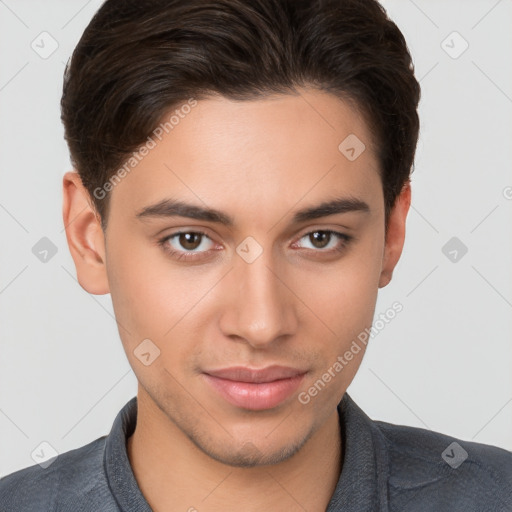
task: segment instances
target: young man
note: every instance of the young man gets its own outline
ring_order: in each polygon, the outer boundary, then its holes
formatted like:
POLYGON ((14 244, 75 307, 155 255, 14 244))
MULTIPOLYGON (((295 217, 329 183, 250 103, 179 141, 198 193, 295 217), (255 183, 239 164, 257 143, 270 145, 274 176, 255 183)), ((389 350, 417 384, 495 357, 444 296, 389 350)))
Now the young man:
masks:
POLYGON ((512 454, 501 448, 458 440, 436 432, 371 420, 346 393, 366 349, 363 333, 372 325, 378 289, 388 284, 402 251, 411 193, 409 180, 419 129, 417 110, 420 92, 404 37, 374 0, 249 0, 173 1, 107 0, 87 27, 66 70, 61 113, 75 170, 64 175, 64 222, 80 285, 91 294, 111 294, 122 343, 139 384, 137 395, 120 410, 109 435, 61 455, 44 467, 37 465, 15 472, 0 481, 1 511, 325 511, 512 511, 512 454))

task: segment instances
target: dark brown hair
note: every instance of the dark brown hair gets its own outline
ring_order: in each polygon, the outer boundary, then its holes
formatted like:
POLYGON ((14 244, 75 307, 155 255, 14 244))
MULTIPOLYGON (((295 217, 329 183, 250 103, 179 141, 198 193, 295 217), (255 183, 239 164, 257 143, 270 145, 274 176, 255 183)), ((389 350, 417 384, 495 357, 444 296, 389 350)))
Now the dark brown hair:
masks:
POLYGON ((295 94, 297 87, 310 87, 329 92, 351 103, 364 118, 373 137, 382 180, 387 222, 389 212, 412 170, 419 131, 417 108, 420 97, 420 87, 414 76, 414 67, 403 35, 378 2, 370 0, 106 0, 86 28, 65 69, 61 113, 72 162, 88 192, 105 230, 107 224, 109 197, 104 186, 135 151, 142 145, 170 111, 191 98, 198 100, 217 93, 231 99, 248 101, 270 94, 295 94))

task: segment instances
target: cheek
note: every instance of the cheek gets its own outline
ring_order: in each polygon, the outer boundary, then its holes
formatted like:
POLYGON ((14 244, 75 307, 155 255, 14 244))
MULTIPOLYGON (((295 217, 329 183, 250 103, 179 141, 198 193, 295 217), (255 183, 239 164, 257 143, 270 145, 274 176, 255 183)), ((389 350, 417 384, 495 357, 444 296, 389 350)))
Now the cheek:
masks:
POLYGON ((169 327, 172 319, 168 317, 169 311, 174 311, 176 304, 179 300, 179 293, 172 294, 168 291, 170 276, 165 275, 165 268, 161 268, 161 261, 156 259, 157 249, 134 239, 130 241, 130 236, 119 236, 118 240, 114 238, 109 241, 107 264, 107 270, 115 316, 119 324, 119 329, 123 342, 129 341, 130 345, 135 344, 146 338, 159 338, 169 327))
POLYGON ((382 263, 382 244, 378 235, 374 237, 368 236, 337 262, 333 264, 322 268, 318 267, 307 272, 301 272, 301 277, 294 282, 300 283, 300 295, 308 306, 334 331, 346 338, 352 328, 360 326, 372 321, 378 290, 378 285, 382 263))
POLYGON ((324 396, 320 401, 336 400, 353 379, 360 365, 366 349, 366 331, 372 324, 378 292, 378 284, 382 261, 382 240, 378 232, 360 241, 358 245, 353 247, 352 251, 334 265, 319 272, 302 273, 301 278, 295 282, 301 283, 298 293, 313 313, 305 312, 307 319, 303 325, 306 332, 304 338, 308 340, 315 340, 314 346, 310 344, 309 349, 316 352, 316 358, 315 373, 308 385, 312 385, 320 379, 322 383, 332 382, 330 389, 334 392, 335 397, 324 396))
POLYGON ((199 329, 209 317, 204 305, 208 303, 207 291, 214 288, 220 277, 219 272, 201 270, 197 267, 176 266, 169 262, 159 249, 147 245, 144 250, 125 250, 113 240, 107 263, 107 269, 113 305, 121 339, 128 357, 133 360, 134 356, 133 352, 144 339, 151 339, 160 350, 159 358, 155 360, 156 366, 163 364, 168 368, 174 365, 170 363, 190 356, 189 351, 197 349, 187 341, 191 339, 203 339, 199 329))
POLYGON ((308 290, 306 303, 312 312, 306 311, 303 326, 304 331, 300 337, 304 341, 306 349, 315 362, 311 376, 305 383, 298 398, 302 404, 309 404, 310 411, 322 409, 327 411, 337 404, 357 373, 366 349, 365 330, 371 326, 375 309, 377 294, 377 272, 371 268, 372 263, 357 257, 338 268, 336 273, 332 272, 320 280, 316 275, 304 281, 304 287, 300 293, 304 294, 308 290))
POLYGON ((129 252, 127 258, 118 246, 113 252, 108 271, 112 300, 120 338, 130 364, 138 380, 145 389, 157 389, 161 383, 172 386, 176 372, 174 366, 187 359, 186 344, 180 335, 180 329, 185 316, 190 294, 176 286, 177 279, 167 272, 161 261, 140 255, 135 251, 129 252))

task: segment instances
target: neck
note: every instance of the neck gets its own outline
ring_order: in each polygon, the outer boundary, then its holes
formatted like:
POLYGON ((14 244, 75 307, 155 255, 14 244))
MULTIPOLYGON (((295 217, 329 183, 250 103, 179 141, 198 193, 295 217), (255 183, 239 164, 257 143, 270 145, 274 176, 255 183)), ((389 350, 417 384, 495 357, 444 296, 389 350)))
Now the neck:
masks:
POLYGON ((327 420, 292 457, 278 464, 245 468, 229 466, 213 459, 200 450, 154 403, 140 388, 137 397, 138 406, 136 431, 127 439, 127 453, 138 485, 153 511, 187 511, 192 512, 236 510, 241 507, 248 512, 265 510, 269 512, 287 510, 296 511, 324 512, 333 494, 341 472, 341 437, 338 414, 336 408, 327 420))

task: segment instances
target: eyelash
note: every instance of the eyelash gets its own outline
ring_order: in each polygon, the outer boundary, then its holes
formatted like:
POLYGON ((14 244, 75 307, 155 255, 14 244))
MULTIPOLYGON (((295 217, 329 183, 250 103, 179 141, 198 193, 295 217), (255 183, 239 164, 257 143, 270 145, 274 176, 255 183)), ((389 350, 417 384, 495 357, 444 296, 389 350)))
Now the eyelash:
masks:
MULTIPOLYGON (((165 253, 178 260, 195 260, 205 257, 203 256, 212 250, 196 253, 198 252, 183 251, 183 252, 170 249, 167 243, 170 239, 174 238, 182 234, 197 234, 205 237, 210 238, 206 233, 200 230, 188 231, 180 231, 166 236, 158 241, 158 245, 161 246, 165 253)), ((325 254, 332 254, 338 252, 343 252, 347 247, 354 237, 350 235, 327 229, 317 229, 304 234, 299 240, 312 234, 317 232, 326 233, 336 236, 343 242, 333 249, 325 250, 317 249, 319 250, 306 249, 309 251, 325 254)))

